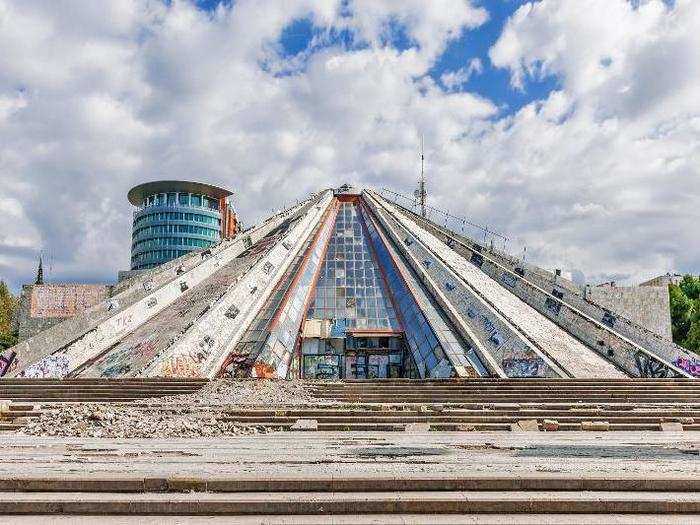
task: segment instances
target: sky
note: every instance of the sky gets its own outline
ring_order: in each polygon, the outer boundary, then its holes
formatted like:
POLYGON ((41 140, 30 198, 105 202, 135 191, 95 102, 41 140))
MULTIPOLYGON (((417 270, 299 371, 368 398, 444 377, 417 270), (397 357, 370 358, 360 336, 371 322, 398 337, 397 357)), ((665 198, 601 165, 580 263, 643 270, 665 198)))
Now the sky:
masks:
POLYGON ((48 282, 114 282, 117 270, 128 269, 132 210, 125 197, 129 187, 149 180, 190 178, 230 188, 243 223, 250 226, 279 208, 320 189, 347 183, 411 195, 419 179, 419 137, 424 136, 429 204, 506 234, 508 252, 549 269, 561 268, 580 283, 614 280, 628 286, 665 272, 700 273, 700 2, 695 0, 545 0, 530 2, 511 0, 196 0, 0 0, 0 277, 14 290, 34 279, 38 254, 43 254, 48 282))

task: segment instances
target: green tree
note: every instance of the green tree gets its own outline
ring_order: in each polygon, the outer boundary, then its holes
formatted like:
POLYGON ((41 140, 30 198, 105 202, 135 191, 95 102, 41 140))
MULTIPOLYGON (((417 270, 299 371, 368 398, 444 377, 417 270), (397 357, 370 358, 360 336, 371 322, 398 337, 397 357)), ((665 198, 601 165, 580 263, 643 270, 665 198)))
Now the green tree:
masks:
POLYGON ((12 321, 16 311, 17 306, 17 302, 15 298, 9 291, 8 287, 4 281, 0 281, 0 350, 13 346, 16 342, 16 338, 12 331, 12 321))
POLYGON ((700 353, 700 277, 685 275, 678 285, 670 285, 669 288, 673 341, 678 344, 690 350, 700 353))
POLYGON ((669 288, 673 341, 681 345, 686 338, 689 331, 691 323, 691 316, 694 304, 692 300, 685 294, 680 286, 671 284, 669 288))
POLYGON ((680 288, 685 295, 685 296, 694 301, 700 297, 700 277, 696 277, 691 275, 685 275, 679 284, 680 288))

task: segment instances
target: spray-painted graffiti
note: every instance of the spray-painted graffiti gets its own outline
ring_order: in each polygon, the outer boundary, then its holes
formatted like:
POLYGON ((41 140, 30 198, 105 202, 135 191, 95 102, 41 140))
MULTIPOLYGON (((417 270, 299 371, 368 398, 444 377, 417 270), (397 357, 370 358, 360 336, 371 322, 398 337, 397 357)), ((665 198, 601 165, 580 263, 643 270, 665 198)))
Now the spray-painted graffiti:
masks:
POLYGON ((676 376, 665 364, 641 351, 637 351, 635 354, 635 361, 640 377, 661 378, 672 377, 676 376))
POLYGON ((616 322, 616 318, 612 313, 605 311, 601 322, 612 328, 616 322))
POLYGON ((483 266, 484 259, 482 255, 478 253, 474 252, 470 257, 470 261, 475 265, 479 267, 483 266))
POLYGON ((163 375, 167 377, 199 377, 201 374, 201 363, 205 362, 211 353, 211 349, 214 344, 214 340, 210 336, 205 335, 199 344, 197 348, 193 348, 186 354, 173 356, 167 359, 163 366, 163 375))
MULTIPOLYGON (((692 358, 682 356, 677 358, 674 363, 677 367, 687 372, 695 377, 700 377, 700 361, 692 358)), ((2 375, 0 372, 0 376, 2 375)))
POLYGON ((16 353, 13 351, 6 350, 0 354, 0 377, 4 376, 9 370, 12 363, 13 363, 16 353))
POLYGON ((488 340, 498 348, 503 342, 503 339, 495 324, 474 305, 470 303, 467 308, 467 316, 472 319, 480 319, 483 329, 488 336, 488 340))
POLYGON ((242 371, 246 368, 244 365, 249 356, 239 353, 230 353, 222 366, 219 376, 222 377, 239 377, 242 375, 242 371))
POLYGON ((276 370, 273 366, 265 362, 257 361, 254 365, 251 372, 251 376, 258 378, 273 378, 277 377, 276 370))
POLYGON ((545 301, 545 305, 547 309, 553 313, 554 315, 558 315, 560 312, 562 304, 558 299, 562 299, 564 295, 563 293, 553 288, 552 293, 552 297, 547 297, 545 301))
POLYGON ((517 278, 513 275, 507 272, 503 272, 501 276, 501 281, 505 284, 510 287, 515 287, 517 280, 517 278))
POLYGON ((28 367, 19 374, 19 377, 34 378, 63 378, 70 372, 70 365, 68 357, 64 354, 54 354, 48 356, 28 367))
POLYGON ((529 349, 523 352, 509 351, 502 360, 501 365, 504 371, 508 377, 537 377, 544 374, 546 370, 545 364, 542 358, 533 351, 529 349))
POLYGON ((127 375, 131 370, 131 362, 134 356, 143 357, 156 352, 156 338, 141 341, 135 344, 110 353, 98 367, 103 369, 100 376, 112 378, 127 375))

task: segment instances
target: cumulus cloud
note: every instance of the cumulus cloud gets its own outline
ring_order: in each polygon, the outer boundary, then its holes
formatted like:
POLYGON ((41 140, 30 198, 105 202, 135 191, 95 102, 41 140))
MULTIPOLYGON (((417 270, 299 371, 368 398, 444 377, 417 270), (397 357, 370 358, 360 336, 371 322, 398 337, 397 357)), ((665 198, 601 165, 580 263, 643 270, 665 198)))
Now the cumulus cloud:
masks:
POLYGON ((478 58, 472 58, 469 62, 468 66, 459 69, 455 71, 450 71, 442 74, 440 78, 443 85, 449 90, 455 89, 467 83, 471 76, 475 74, 480 74, 483 70, 483 66, 481 60, 478 58))
POLYGON ((7 222, 0 233, 0 275, 14 285, 31 279, 40 249, 54 258, 52 279, 113 280, 116 270, 129 267, 130 210, 124 194, 132 184, 162 178, 198 179, 233 188, 240 213, 248 224, 286 203, 320 188, 347 182, 411 192, 417 176, 418 136, 425 134, 431 203, 457 214, 465 214, 510 234, 509 248, 518 254, 526 244, 529 260, 578 271, 594 279, 614 274, 633 280, 669 270, 697 270, 700 252, 690 233, 697 221, 700 118, 694 98, 700 86, 700 5, 694 1, 628 3, 622 0, 601 0, 599 4, 548 0, 523 6, 510 19, 487 57, 464 56, 466 66, 433 79, 430 71, 450 43, 489 20, 488 4, 450 1, 238 1, 205 13, 188 0, 38 1, 0 0, 0 200, 7 222), (508 70, 514 87, 526 92, 530 84, 550 75, 558 78, 557 90, 513 113, 506 113, 487 97, 470 92, 467 79, 490 66, 508 70), (295 56, 286 56, 279 40, 286 27, 305 19, 316 29, 313 45, 295 56))

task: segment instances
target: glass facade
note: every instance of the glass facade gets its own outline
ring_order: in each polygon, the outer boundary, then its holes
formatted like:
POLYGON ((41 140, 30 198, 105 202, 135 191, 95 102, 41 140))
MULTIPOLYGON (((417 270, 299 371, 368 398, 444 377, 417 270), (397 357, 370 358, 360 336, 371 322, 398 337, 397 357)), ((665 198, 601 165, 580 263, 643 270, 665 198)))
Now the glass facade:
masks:
POLYGON ((218 199, 205 195, 181 191, 173 186, 172 190, 146 196, 134 215, 132 235, 131 270, 150 269, 195 250, 208 247, 221 240, 221 218, 218 199))
POLYGON ((346 329, 389 330, 399 331, 401 328, 378 266, 373 257, 358 211, 357 205, 353 202, 341 202, 335 221, 334 228, 316 285, 315 297, 306 315, 311 319, 333 319, 338 330, 342 331, 346 329))

